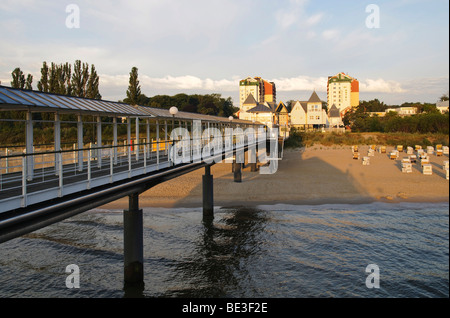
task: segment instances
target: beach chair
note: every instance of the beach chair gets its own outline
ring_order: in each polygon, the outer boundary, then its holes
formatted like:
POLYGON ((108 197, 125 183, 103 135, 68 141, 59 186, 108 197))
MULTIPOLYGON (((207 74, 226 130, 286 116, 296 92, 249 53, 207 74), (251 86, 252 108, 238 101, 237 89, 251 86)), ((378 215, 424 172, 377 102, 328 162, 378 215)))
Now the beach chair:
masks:
POLYGON ((430 164, 424 164, 422 168, 423 170, 423 174, 426 175, 432 175, 432 165, 430 164))
POLYGON ((444 161, 443 164, 443 170, 449 169, 449 161, 444 161))
POLYGON ((434 151, 434 148, 432 146, 428 146, 427 149, 427 154, 429 155, 433 155, 434 151))
POLYGON ((442 144, 437 144, 436 146, 436 150, 442 150, 443 146, 442 144))
POLYGON ((386 153, 386 146, 380 146, 379 148, 379 152, 382 153, 386 153))
POLYGON ((417 156, 416 155, 412 155, 408 158, 410 158, 410 162, 412 163, 416 163, 417 159, 417 156))
POLYGON ((415 145, 415 150, 418 151, 420 149, 422 149, 422 146, 420 145, 415 145))
POLYGON ((398 151, 394 150, 390 153, 390 158, 391 160, 395 160, 398 159, 398 151))
POLYGON ((353 155, 353 159, 357 160, 361 157, 360 156, 359 152, 354 152, 353 155))
POLYGON ((449 169, 444 170, 446 171, 446 179, 449 180, 449 169))
POLYGON ((407 149, 407 154, 412 155, 414 153, 414 149, 412 147, 408 146, 407 149))
POLYGON ((442 156, 443 154, 443 150, 441 149, 436 149, 436 156, 442 156))
POLYGON ((371 145, 370 148, 371 149, 374 151, 376 150, 376 145, 371 145))
POLYGON ((425 158, 421 158, 421 163, 422 169, 424 165, 430 164, 430 161, 428 157, 423 157, 425 158))
POLYGON ((352 146, 352 152, 358 152, 358 146, 352 146))
POLYGON ((402 164, 405 163, 411 163, 410 157, 404 157, 402 160, 402 164))
POLYGON ((443 146, 442 151, 443 149, 443 154, 445 155, 449 155, 449 147, 447 146, 443 146))
POLYGON ((363 157, 362 164, 365 165, 370 165, 370 158, 368 157, 363 157))
POLYGON ((412 164, 410 163, 402 163, 402 172, 405 173, 412 173, 412 164))
POLYGON ((397 151, 399 152, 403 152, 403 145, 397 145, 397 151))
POLYGON ((368 151, 368 156, 374 156, 374 149, 370 148, 368 151))

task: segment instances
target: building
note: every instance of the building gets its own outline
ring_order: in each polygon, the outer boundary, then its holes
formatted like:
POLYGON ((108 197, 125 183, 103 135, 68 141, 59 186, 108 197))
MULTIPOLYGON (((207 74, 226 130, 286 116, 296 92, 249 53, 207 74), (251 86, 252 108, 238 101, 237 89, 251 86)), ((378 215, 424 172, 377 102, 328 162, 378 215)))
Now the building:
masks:
POLYGON ((442 114, 449 111, 449 102, 448 100, 446 101, 440 101, 436 103, 436 106, 437 108, 442 114))
POLYGON ((246 113, 248 109, 244 104, 246 103, 249 96, 252 95, 255 102, 263 104, 264 103, 268 103, 270 108, 276 108, 276 87, 275 83, 271 82, 265 80, 260 77, 248 77, 239 82, 239 91, 240 105, 239 118, 243 119, 248 117, 246 113))
POLYGON ((418 108, 416 107, 395 107, 393 108, 387 108, 385 112, 386 114, 390 112, 396 112, 398 115, 403 116, 407 116, 416 115, 418 112, 418 108))
POLYGON ((329 122, 328 117, 326 111, 322 107, 322 102, 315 91, 314 91, 308 101, 297 101, 293 103, 290 115, 290 119, 291 127, 302 129, 309 129, 320 128, 328 126, 329 122))
POLYGON ((359 105, 359 81, 352 77, 347 74, 341 72, 334 76, 329 76, 327 86, 327 99, 328 105, 335 105, 342 115, 351 109, 359 105))
POLYGON ((340 113, 337 107, 333 104, 331 108, 330 108, 328 112, 328 116, 329 126, 332 128, 340 128, 344 126, 342 118, 340 113))

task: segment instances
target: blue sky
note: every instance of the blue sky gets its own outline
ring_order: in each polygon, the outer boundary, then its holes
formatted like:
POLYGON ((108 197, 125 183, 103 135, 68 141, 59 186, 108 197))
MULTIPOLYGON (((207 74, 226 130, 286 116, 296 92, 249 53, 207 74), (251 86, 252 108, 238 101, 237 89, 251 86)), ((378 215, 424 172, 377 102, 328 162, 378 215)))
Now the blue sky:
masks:
POLYGON ((148 96, 183 93, 219 93, 226 97, 231 96, 238 105, 238 81, 248 76, 260 76, 277 84, 277 101, 308 99, 314 88, 322 99, 326 101, 326 78, 344 71, 361 82, 360 100, 378 98, 388 104, 398 104, 411 101, 434 102, 449 89, 449 2, 445 0, 413 0, 367 1, 345 0, 336 1, 314 0, 156 0, 144 1, 122 0, 35 0, 1 0, 0 5, 0 27, 2 31, 0 46, 0 79, 3 85, 10 85, 11 71, 16 67, 34 75, 33 88, 37 88, 42 62, 73 63, 77 58, 95 66, 100 76, 100 92, 105 100, 125 99, 130 69, 138 66, 142 92, 148 96), (80 11, 80 28, 68 28, 66 6, 76 4, 80 11), (366 6, 373 4, 379 7, 380 28, 368 28, 365 21, 372 12, 366 12, 366 6))

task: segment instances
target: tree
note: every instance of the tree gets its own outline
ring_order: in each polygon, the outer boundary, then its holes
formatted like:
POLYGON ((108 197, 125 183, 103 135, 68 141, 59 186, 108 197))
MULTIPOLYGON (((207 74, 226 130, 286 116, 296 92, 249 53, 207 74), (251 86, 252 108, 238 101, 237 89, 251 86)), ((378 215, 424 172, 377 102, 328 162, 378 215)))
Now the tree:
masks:
POLYGON ((447 93, 442 95, 439 100, 440 101, 448 101, 449 99, 449 94, 447 91, 447 93))
POLYGON ((73 96, 82 97, 86 97, 86 85, 89 77, 89 73, 88 64, 86 63, 81 63, 81 61, 80 60, 76 60, 74 66, 74 72, 72 76, 72 82, 71 80, 72 88, 72 94, 73 96))
POLYGON ((25 77, 23 73, 20 69, 21 68, 15 68, 13 72, 11 74, 12 76, 11 87, 23 89, 25 85, 25 77))
POLYGON ((86 93, 85 97, 95 99, 101 99, 101 96, 99 92, 99 78, 95 69, 95 65, 91 65, 91 69, 87 85, 86 93))
POLYGON ((28 90, 32 90, 32 86, 33 76, 30 74, 28 74, 25 84, 25 89, 28 90))
POLYGON ((46 62, 44 60, 41 70, 41 77, 40 82, 39 80, 37 86, 40 92, 49 92, 48 75, 48 67, 46 62))
POLYGON ((130 73, 129 84, 128 89, 126 93, 128 97, 123 101, 125 102, 133 105, 137 105, 141 92, 138 77, 138 68, 134 67, 133 67, 130 73))

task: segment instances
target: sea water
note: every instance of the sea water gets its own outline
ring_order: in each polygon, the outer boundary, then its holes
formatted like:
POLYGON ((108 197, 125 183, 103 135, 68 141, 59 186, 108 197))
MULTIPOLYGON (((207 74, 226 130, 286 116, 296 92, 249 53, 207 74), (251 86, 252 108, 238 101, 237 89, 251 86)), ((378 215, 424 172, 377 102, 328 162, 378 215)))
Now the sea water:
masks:
POLYGON ((95 209, 13 240, 0 244, 0 298, 29 297, 59 297, 64 298, 81 297, 118 298, 130 296, 153 297, 221 297, 240 298, 375 297, 449 297, 449 203, 373 203, 360 205, 331 204, 323 205, 268 205, 252 207, 216 207, 213 223, 202 223, 202 208, 180 208, 174 209, 144 208, 144 286, 136 293, 123 288, 123 211, 95 209), (76 265, 79 285, 72 289, 67 282, 75 272, 65 270, 70 265, 76 265), (372 284, 376 273, 379 285, 372 284))

